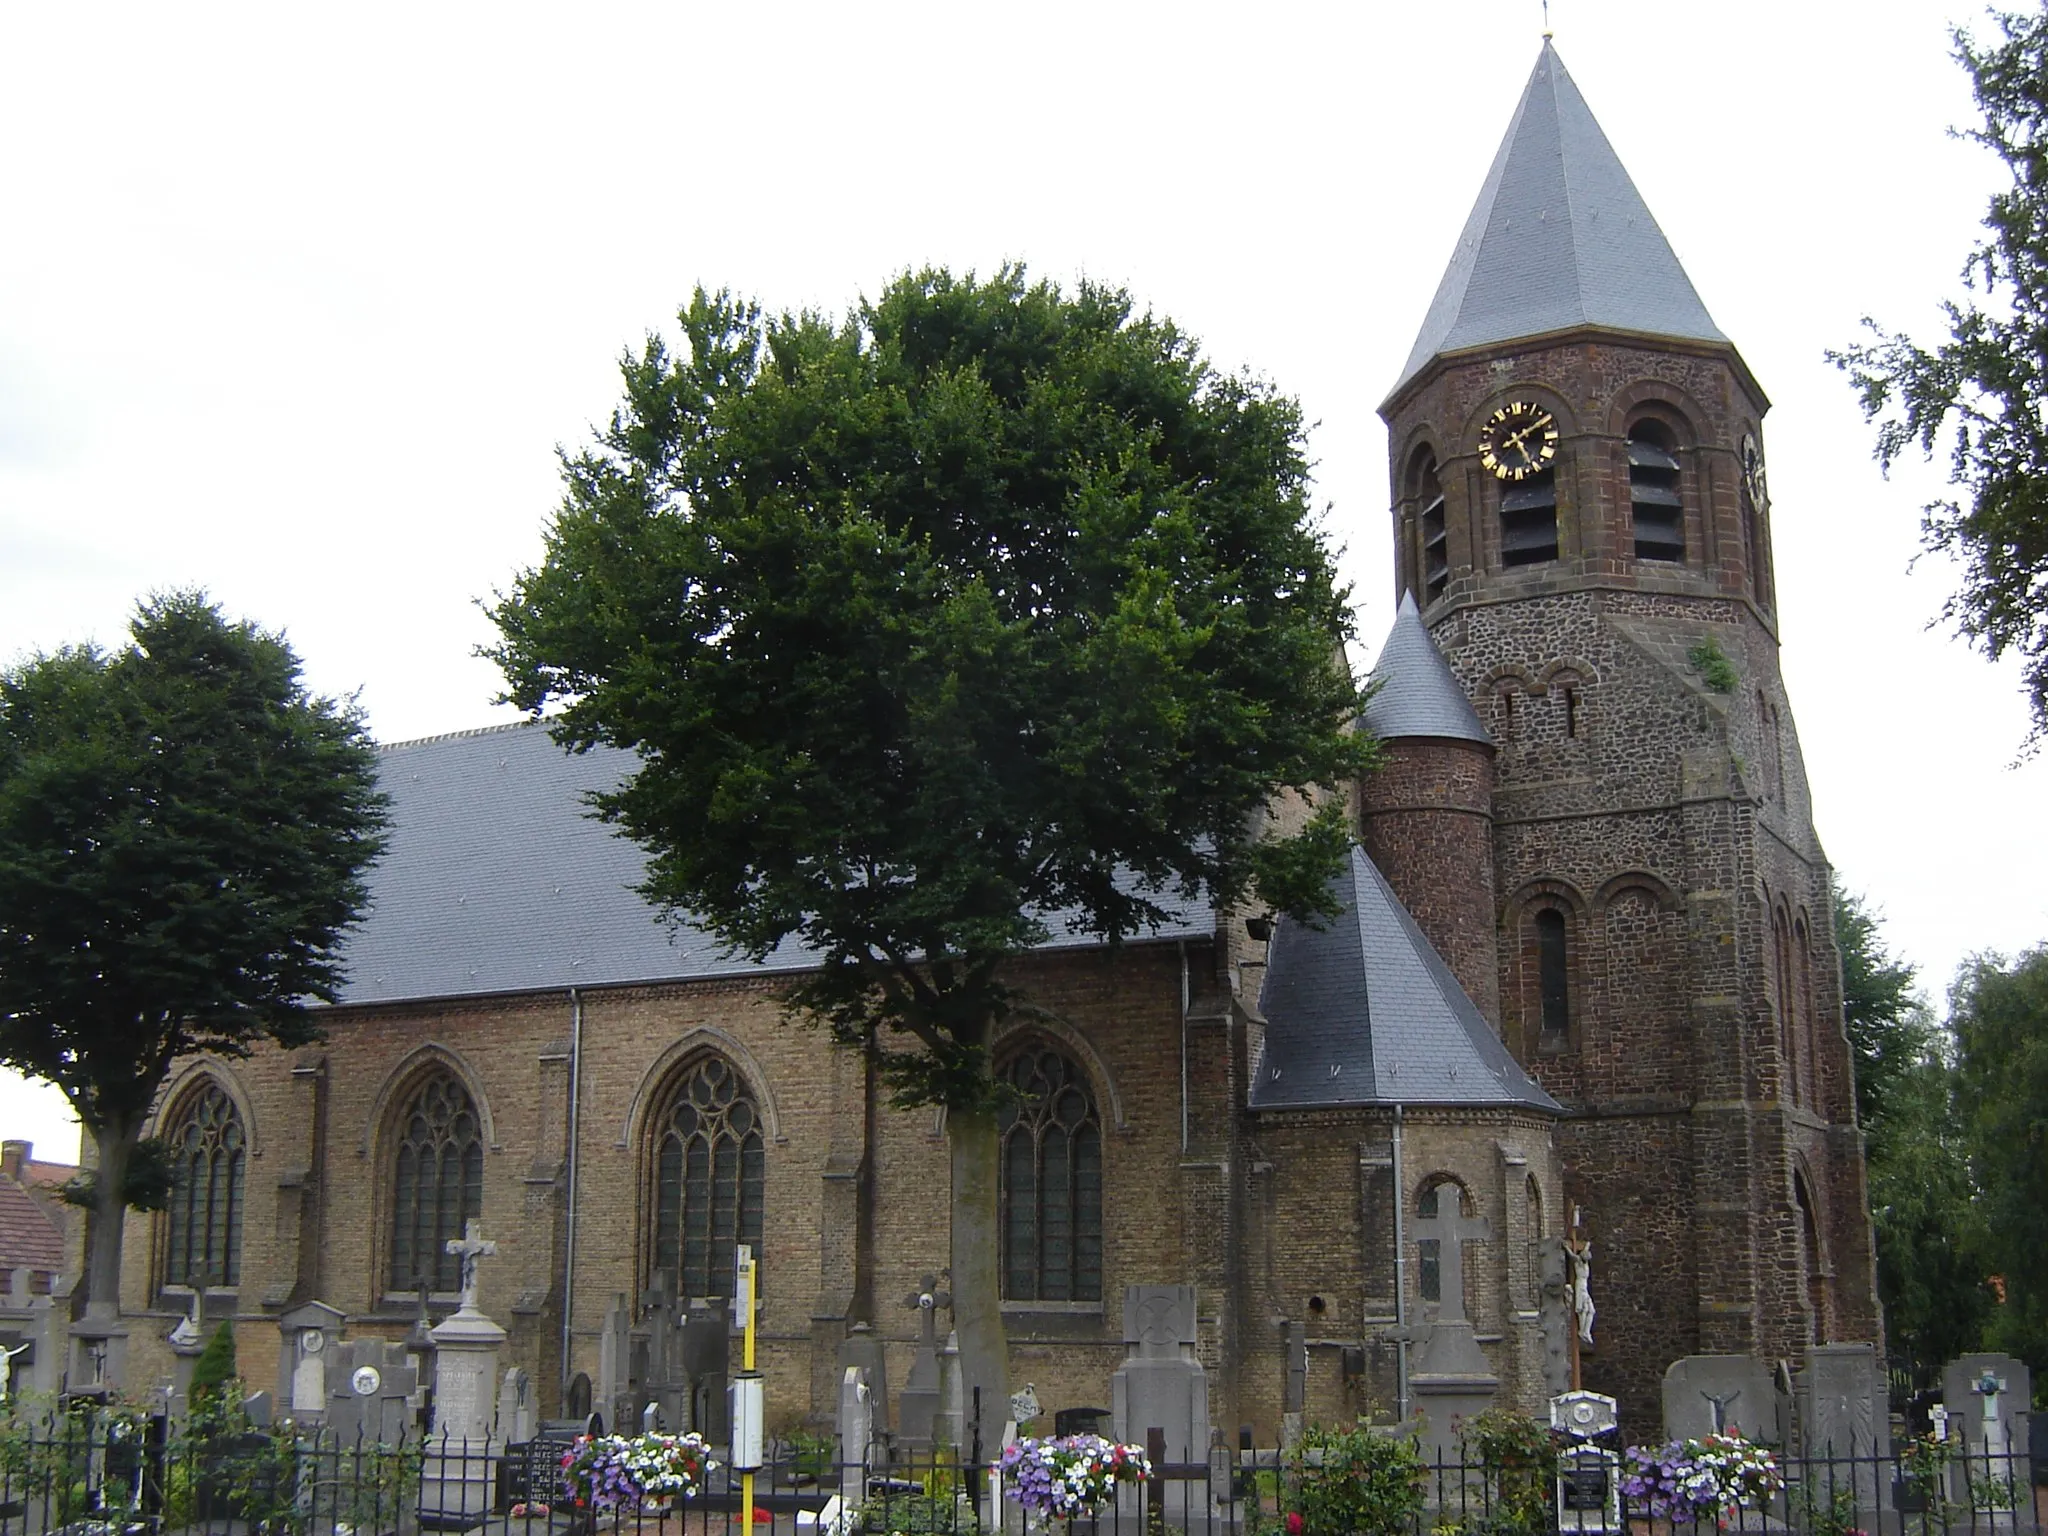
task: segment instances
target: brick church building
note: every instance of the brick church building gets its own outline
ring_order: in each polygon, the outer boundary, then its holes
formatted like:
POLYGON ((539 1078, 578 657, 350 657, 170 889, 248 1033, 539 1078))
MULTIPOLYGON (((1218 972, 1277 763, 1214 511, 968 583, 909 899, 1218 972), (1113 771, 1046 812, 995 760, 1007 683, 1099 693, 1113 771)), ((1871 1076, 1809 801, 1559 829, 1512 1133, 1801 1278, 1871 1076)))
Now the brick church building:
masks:
MULTIPOLYGON (((1576 1208, 1598 1311, 1584 1382, 1617 1396, 1635 1438, 1655 1435, 1663 1368, 1686 1353, 1750 1353, 1795 1364, 1809 1343, 1878 1339, 1872 1252, 1827 885, 1779 657, 1758 383, 1712 319, 1547 41, 1387 403, 1399 606, 1366 715, 1390 761, 1354 791, 1359 848, 1342 878, 1345 917, 1319 931, 1190 903, 1169 926, 1114 953, 1076 937, 1018 964, 1037 1012, 1001 1037, 998 1066, 1020 1089, 1002 1141, 1002 1269, 1014 1383, 1032 1382, 1046 1409, 1108 1403, 1127 1285, 1193 1285, 1215 1424, 1398 1417, 1451 1375, 1495 1380, 1497 1400, 1536 1410, 1566 1367, 1555 1249, 1576 1208)), ((356 1336, 406 1336, 424 1280, 436 1317, 455 1305, 455 1266, 440 1246, 474 1216, 501 1251, 481 1267, 481 1298, 551 1415, 599 1381, 603 1319, 660 1284, 683 1297, 727 1293, 736 1241, 762 1254, 761 1350, 772 1422, 829 1417, 848 1329, 869 1324, 901 1383, 920 1320, 904 1299, 948 1260, 946 1142, 935 1115, 889 1110, 869 1068, 782 1016, 777 998, 803 953, 746 965, 691 928, 665 929, 635 894, 641 855, 583 813, 581 794, 628 771, 619 754, 565 755, 531 724, 388 746, 380 760, 395 826, 323 1045, 180 1065, 152 1130, 175 1145, 183 1177, 170 1211, 130 1217, 124 1292, 131 1391, 171 1374, 164 1336, 203 1288, 209 1317, 235 1316, 244 1377, 268 1385, 283 1312, 319 1300, 356 1336)))

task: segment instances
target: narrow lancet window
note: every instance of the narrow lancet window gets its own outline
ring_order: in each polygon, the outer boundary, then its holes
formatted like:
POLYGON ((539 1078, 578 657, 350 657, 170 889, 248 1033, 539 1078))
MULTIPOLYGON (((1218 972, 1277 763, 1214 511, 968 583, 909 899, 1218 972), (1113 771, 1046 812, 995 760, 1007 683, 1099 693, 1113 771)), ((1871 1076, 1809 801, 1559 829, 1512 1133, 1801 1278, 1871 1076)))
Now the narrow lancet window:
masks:
POLYGON ((1569 1039, 1569 970, 1565 914, 1554 909, 1544 909, 1535 915, 1534 923, 1537 952, 1540 1007, 1540 1044, 1550 1047, 1562 1047, 1569 1039))

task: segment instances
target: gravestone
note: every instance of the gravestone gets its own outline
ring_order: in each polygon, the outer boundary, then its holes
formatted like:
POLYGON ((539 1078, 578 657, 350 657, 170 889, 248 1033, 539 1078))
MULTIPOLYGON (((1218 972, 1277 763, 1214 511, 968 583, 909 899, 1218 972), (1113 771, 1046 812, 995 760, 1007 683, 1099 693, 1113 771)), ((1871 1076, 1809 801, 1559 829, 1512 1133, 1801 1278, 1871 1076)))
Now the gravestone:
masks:
POLYGON ((276 1401, 286 1406, 293 1420, 318 1427, 322 1423, 331 1398, 328 1374, 335 1346, 340 1342, 345 1315, 341 1310, 315 1299, 283 1313, 278 1320, 281 1337, 276 1401))
POLYGON ((632 1421, 633 1405, 631 1399, 632 1318, 626 1295, 619 1292, 605 1314, 600 1334, 599 1371, 595 1409, 612 1425, 629 1425, 632 1421))
POLYGON ((670 1291, 669 1276, 658 1273, 640 1297, 641 1319, 635 1338, 635 1401, 643 1427, 647 1422, 647 1408, 654 1407, 660 1423, 678 1432, 693 1427, 690 1387, 683 1361, 682 1339, 684 1328, 682 1304, 670 1291))
POLYGON ((2030 1369, 2024 1362, 2005 1354, 1983 1353, 1962 1356, 1945 1366, 1941 1382, 1948 1423, 1959 1434, 1974 1477, 2002 1482, 2010 1476, 2023 1501, 2032 1476, 2030 1407, 2033 1385, 2030 1369))
POLYGON ((951 1305, 950 1293, 942 1289, 936 1276, 928 1273, 906 1300, 906 1306, 919 1316, 919 1336, 910 1370, 898 1402, 898 1440, 913 1455, 928 1453, 934 1444, 935 1421, 942 1408, 942 1393, 936 1324, 937 1311, 951 1305))
POLYGON ((62 1334, 57 1325, 60 1312, 52 1296, 33 1293, 33 1272, 24 1266, 11 1270, 4 1299, 0 1299, 0 1401, 11 1400, 24 1393, 54 1394, 58 1388, 64 1353, 62 1334))
POLYGON ((729 1437, 728 1373, 732 1331, 730 1298, 716 1297, 692 1300, 684 1320, 680 1342, 681 1372, 688 1385, 686 1427, 702 1434, 713 1444, 725 1444, 729 1437))
POLYGON ((1763 1360, 1748 1355, 1696 1355, 1679 1358, 1666 1369, 1663 1386, 1663 1420, 1666 1439, 1692 1439, 1737 1428, 1750 1440, 1783 1448, 1787 1440, 1772 1370, 1763 1360))
POLYGON ((497 1407, 498 1361, 507 1336, 504 1329, 478 1309, 478 1272, 479 1260, 497 1254, 497 1243, 482 1237, 478 1220, 467 1221, 464 1238, 447 1240, 444 1249, 462 1260, 460 1299, 457 1311, 432 1331, 436 1375, 433 1434, 422 1469, 420 1507, 423 1513, 438 1512, 443 1521, 480 1514, 490 1507, 491 1465, 487 1457, 497 1407))
POLYGON ((850 1325, 847 1337, 838 1350, 836 1363, 839 1378, 843 1380, 844 1372, 849 1366, 861 1369, 868 1387, 876 1423, 891 1423, 891 1400, 886 1369, 886 1355, 882 1341, 867 1321, 856 1321, 850 1325))
POLYGON ((1859 1522, 1868 1530, 1879 1513, 1881 1491, 1888 1501, 1889 1490, 1880 1490, 1875 1461, 1859 1460, 1832 1467, 1813 1468, 1813 1462, 1889 1456, 1890 1448, 1887 1381, 1873 1344, 1834 1344, 1809 1347, 1806 1366, 1795 1380, 1802 1452, 1809 1465, 1809 1475, 1825 1478, 1835 1487, 1853 1487, 1859 1522))
POLYGON ((964 1376, 957 1331, 951 1330, 940 1350, 940 1409, 937 1421, 937 1434, 940 1445, 967 1451, 966 1440, 967 1410, 964 1376))
POLYGON ((1591 1536, 1595 1533, 1613 1533, 1622 1530, 1619 1493, 1620 1481, 1619 1456, 1595 1442, 1618 1428, 1617 1402, 1611 1397, 1581 1389, 1554 1395, 1549 1402, 1550 1429, 1572 1442, 1558 1454, 1554 1504, 1557 1530, 1567 1536, 1591 1536))
MULTIPOLYGON (((1196 1355, 1197 1297, 1193 1286, 1127 1286, 1124 1301, 1124 1337, 1127 1353, 1112 1379, 1112 1416, 1118 1441, 1145 1444, 1149 1428, 1163 1429, 1167 1456, 1174 1461, 1191 1461, 1207 1456, 1211 1436, 1207 1374, 1196 1355)), ((1192 1499, 1187 1483, 1167 1484, 1164 1502, 1168 1518, 1185 1522, 1192 1499)))
POLYGON ((510 1443, 522 1443, 531 1440, 535 1431, 536 1415, 531 1376, 523 1369, 514 1365, 506 1371, 498 1391, 495 1432, 497 1440, 510 1443))
POLYGON ((175 1422, 182 1422, 189 1412, 191 1388, 198 1358, 205 1348, 205 1292, 203 1287, 194 1290, 190 1310, 164 1337, 173 1358, 173 1376, 167 1395, 167 1415, 175 1422))
POLYGON ((865 1496, 866 1472, 873 1451, 875 1422, 872 1397, 863 1372, 858 1366, 847 1366, 842 1372, 836 1420, 837 1438, 837 1458, 840 1468, 840 1497, 848 1514, 857 1512, 865 1496))
POLYGON ((324 1412, 325 1424, 344 1448, 374 1444, 397 1445, 408 1439, 412 1423, 410 1400, 418 1385, 404 1345, 379 1339, 357 1339, 326 1345, 322 1350, 328 1393, 324 1412))
POLYGON ((1421 1418, 1421 1444, 1426 1459, 1462 1460, 1462 1425, 1492 1407, 1500 1381, 1479 1345, 1465 1307, 1465 1244, 1490 1239, 1490 1224, 1483 1218, 1464 1216, 1456 1187, 1439 1185, 1435 1210, 1414 1219, 1412 1233, 1421 1259, 1435 1259, 1439 1297, 1409 1377, 1415 1409, 1421 1418))
POLYGON ((1283 1357, 1284 1363, 1281 1436, 1283 1446, 1292 1447, 1300 1440, 1306 1403, 1307 1366, 1306 1331, 1300 1322, 1290 1320, 1283 1325, 1283 1357))

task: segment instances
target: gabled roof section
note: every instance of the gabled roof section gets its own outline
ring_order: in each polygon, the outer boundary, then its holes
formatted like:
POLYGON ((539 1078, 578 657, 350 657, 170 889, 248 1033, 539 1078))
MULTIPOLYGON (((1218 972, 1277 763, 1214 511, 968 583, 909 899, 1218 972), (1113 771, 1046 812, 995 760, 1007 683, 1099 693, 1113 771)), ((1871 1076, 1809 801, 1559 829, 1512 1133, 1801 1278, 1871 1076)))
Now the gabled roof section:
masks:
POLYGON ((1260 1002, 1267 1021, 1264 1049, 1253 1071, 1250 1099, 1252 1109, 1404 1105, 1519 1107, 1556 1113, 1561 1106, 1523 1072, 1363 851, 1355 848, 1333 887, 1344 909, 1322 932, 1285 918, 1276 927, 1260 1002))
POLYGON ((24 1266, 47 1277, 60 1271, 64 1263, 64 1239, 60 1229, 35 1196, 13 1178, 0 1174, 0 1271, 24 1266))
MULTIPOLYGON (((346 978, 336 1002, 355 1005, 796 971, 816 964, 812 954, 787 942, 761 965, 737 955, 693 923, 667 924, 636 890, 646 877, 646 857, 638 846, 588 814, 588 795, 616 788, 634 768, 634 755, 614 748, 574 754, 556 745, 543 724, 525 723, 387 746, 379 754, 379 784, 392 803, 388 849, 367 876, 370 898, 365 916, 341 946, 346 978)), ((1170 920, 1139 939, 1196 937, 1214 932, 1214 913, 1206 901, 1182 901, 1169 892, 1151 894, 1170 920)), ((1057 912, 1045 919, 1054 936, 1046 948, 1090 946, 1101 942, 1090 934, 1070 932, 1057 912)))
POLYGON ((1361 724, 1382 740, 1422 737, 1458 739, 1493 745, 1490 737, 1450 667, 1423 624, 1412 592, 1404 592, 1392 627, 1371 670, 1370 681, 1374 689, 1361 716, 1361 724))
POLYGON ((1439 355, 1589 325, 1646 334, 1727 344, 1547 37, 1391 399, 1439 355))

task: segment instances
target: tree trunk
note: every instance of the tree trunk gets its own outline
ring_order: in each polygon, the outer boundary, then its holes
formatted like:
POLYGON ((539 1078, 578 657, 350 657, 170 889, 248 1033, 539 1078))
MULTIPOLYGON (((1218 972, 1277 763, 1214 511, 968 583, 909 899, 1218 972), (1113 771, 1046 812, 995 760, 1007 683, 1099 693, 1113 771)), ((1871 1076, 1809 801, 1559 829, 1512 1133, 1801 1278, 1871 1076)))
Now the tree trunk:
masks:
POLYGON ((987 1460, 999 1451, 1002 1428, 1008 1416, 1007 1345, 1001 1309, 1000 1247, 998 1221, 998 1119, 994 1110, 964 1111, 949 1109, 946 1121, 951 1163, 951 1283, 955 1324, 959 1335, 967 1439, 971 1450, 974 1433, 975 1389, 980 1388, 981 1455, 987 1460))
POLYGON ((89 1225, 86 1270, 87 1316, 110 1318, 118 1315, 126 1207, 125 1194, 131 1154, 140 1138, 141 1118, 121 1117, 92 1128, 98 1162, 94 1174, 94 1202, 89 1225))

